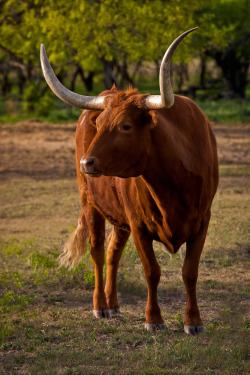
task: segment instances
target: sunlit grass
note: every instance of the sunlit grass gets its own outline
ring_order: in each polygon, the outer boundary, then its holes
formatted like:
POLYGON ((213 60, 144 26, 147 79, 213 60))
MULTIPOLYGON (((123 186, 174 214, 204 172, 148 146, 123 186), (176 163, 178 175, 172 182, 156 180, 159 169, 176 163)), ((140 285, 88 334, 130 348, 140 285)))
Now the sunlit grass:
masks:
POLYGON ((242 100, 238 100, 236 99, 226 100, 221 99, 216 101, 214 100, 210 101, 210 100, 205 101, 197 100, 197 103, 201 108, 210 120, 211 121, 224 122, 228 123, 243 122, 250 122, 250 102, 248 99, 242 100))

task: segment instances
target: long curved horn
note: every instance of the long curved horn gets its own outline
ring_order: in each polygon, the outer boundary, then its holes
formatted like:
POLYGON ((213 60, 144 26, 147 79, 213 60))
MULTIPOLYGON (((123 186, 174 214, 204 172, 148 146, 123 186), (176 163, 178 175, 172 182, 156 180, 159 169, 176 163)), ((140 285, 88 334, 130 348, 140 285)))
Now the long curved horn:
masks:
POLYGON ((161 95, 150 95, 146 97, 144 103, 147 109, 151 109, 170 108, 174 103, 174 96, 172 87, 171 82, 170 70, 171 64, 171 60, 174 52, 176 48, 183 38, 190 33, 199 27, 195 27, 185 32, 176 38, 169 47, 166 52, 163 58, 160 69, 159 78, 160 91, 161 95))
POLYGON ((105 107, 105 96, 94 97, 81 95, 73 92, 63 86, 57 78, 48 60, 44 45, 41 43, 40 52, 40 56, 42 68, 45 79, 47 83, 51 89, 55 94, 57 96, 63 101, 70 105, 72 105, 84 109, 92 109, 103 110, 105 107))

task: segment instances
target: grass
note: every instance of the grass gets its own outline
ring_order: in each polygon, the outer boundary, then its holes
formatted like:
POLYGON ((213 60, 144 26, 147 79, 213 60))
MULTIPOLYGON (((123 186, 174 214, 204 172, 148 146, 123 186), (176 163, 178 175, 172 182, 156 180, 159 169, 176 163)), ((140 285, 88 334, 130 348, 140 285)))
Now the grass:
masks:
MULTIPOLYGON (((14 147, 11 154, 3 153, 2 160, 5 165, 0 183, 1 206, 0 213, 0 374, 109 374, 228 375, 248 374, 249 310, 247 300, 249 292, 249 284, 246 270, 249 259, 249 165, 245 158, 236 163, 221 163, 220 187, 214 201, 212 217, 200 266, 198 288, 199 305, 207 329, 206 334, 196 337, 186 337, 183 332, 183 316, 185 305, 185 293, 181 275, 184 250, 170 257, 158 243, 154 244, 156 255, 162 269, 162 273, 158 296, 167 330, 153 333, 144 331, 143 326, 147 292, 141 264, 131 238, 127 244, 120 263, 118 281, 119 298, 123 315, 107 320, 95 320, 92 315, 92 302, 94 277, 92 264, 88 255, 74 272, 58 268, 56 259, 65 240, 76 224, 80 205, 75 177, 70 170, 74 168, 73 153, 66 151, 72 147, 69 139, 74 137, 71 128, 60 126, 40 127, 31 122, 32 132, 22 124, 14 129, 9 125, 9 136, 14 147), (32 149, 33 138, 26 140, 29 135, 42 140, 45 133, 44 141, 32 149), (38 167, 37 153, 44 156, 45 164, 38 167), (65 154, 63 162, 67 167, 67 174, 60 162, 65 154), (17 160, 16 155, 22 155, 20 163, 16 168, 17 160), (26 154, 23 149, 30 149, 26 154)), ((217 129, 219 146, 226 144, 231 153, 230 158, 238 154, 237 148, 231 148, 227 140, 234 134, 233 142, 237 143, 246 136, 237 126, 230 132, 219 125, 217 129)), ((8 142, 7 126, 1 142, 8 142)))
POLYGON ((205 101, 197 100, 196 102, 211 121, 216 122, 234 123, 237 122, 249 122, 250 118, 250 106, 249 99, 241 100, 236 99, 226 100, 221 99, 219 100, 209 100, 205 101))
POLYGON ((238 165, 237 164, 231 165, 225 165, 221 164, 219 170, 220 176, 250 176, 250 169, 248 164, 238 165))

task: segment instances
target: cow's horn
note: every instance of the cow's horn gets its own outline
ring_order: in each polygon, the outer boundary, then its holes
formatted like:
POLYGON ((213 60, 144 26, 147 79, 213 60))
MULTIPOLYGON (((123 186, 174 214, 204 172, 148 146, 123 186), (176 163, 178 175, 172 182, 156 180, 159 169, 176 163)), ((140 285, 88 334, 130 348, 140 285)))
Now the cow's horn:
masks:
POLYGON ((93 97, 81 95, 73 92, 63 86, 57 78, 48 60, 44 45, 41 43, 40 54, 41 62, 43 73, 47 83, 51 89, 55 94, 57 96, 63 101, 70 105, 78 107, 84 109, 94 109, 103 110, 105 107, 105 96, 93 97))
POLYGON ((174 96, 172 87, 171 82, 170 70, 172 57, 175 50, 178 45, 185 36, 191 32, 197 29, 198 27, 192 29, 185 32, 176 38, 169 47, 166 52, 163 58, 160 69, 159 78, 160 91, 161 95, 150 95, 145 98, 145 105, 147 109, 170 108, 174 103, 174 96))

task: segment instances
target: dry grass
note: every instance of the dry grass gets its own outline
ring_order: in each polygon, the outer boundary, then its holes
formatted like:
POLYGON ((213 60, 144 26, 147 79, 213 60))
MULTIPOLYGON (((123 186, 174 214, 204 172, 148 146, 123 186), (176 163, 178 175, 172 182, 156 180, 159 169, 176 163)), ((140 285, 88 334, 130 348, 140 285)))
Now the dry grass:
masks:
POLYGON ((200 337, 186 337, 183 332, 182 322, 185 302, 184 286, 181 278, 182 252, 171 258, 164 252, 159 244, 155 244, 157 257, 162 267, 162 276, 159 288, 159 298, 167 330, 162 332, 148 333, 143 330, 144 312, 147 294, 142 268, 131 239, 126 247, 119 270, 119 296, 123 313, 121 317, 103 321, 93 320, 92 313, 93 269, 88 257, 74 273, 56 269, 55 259, 69 233, 77 223, 77 218, 80 206, 74 168, 74 125, 44 124, 32 121, 1 127, 0 205, 0 233, 1 237, 0 268, 0 374, 192 374, 227 375, 244 374, 248 372, 247 362, 248 356, 247 345, 249 322, 247 296, 249 289, 247 269, 249 252, 249 191, 250 187, 248 126, 238 124, 229 126, 221 124, 215 125, 218 142, 221 173, 220 186, 214 202, 212 219, 200 267, 198 293, 202 315, 208 332, 200 337))

